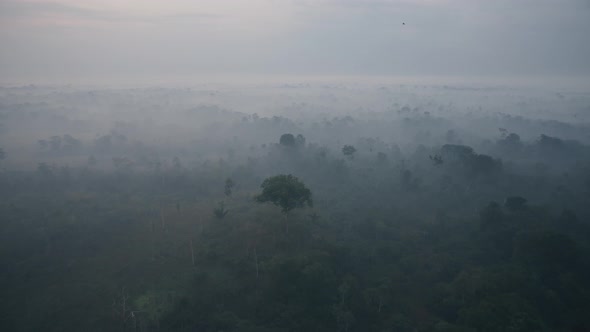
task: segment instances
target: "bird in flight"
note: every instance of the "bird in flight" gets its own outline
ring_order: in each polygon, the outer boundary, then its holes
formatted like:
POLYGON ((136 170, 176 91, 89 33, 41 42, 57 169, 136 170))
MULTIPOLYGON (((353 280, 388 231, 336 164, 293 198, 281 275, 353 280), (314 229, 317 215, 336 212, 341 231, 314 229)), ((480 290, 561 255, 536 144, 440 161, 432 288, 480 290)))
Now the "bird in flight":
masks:
POLYGON ((406 25, 404 21, 402 24, 402 25, 406 25))

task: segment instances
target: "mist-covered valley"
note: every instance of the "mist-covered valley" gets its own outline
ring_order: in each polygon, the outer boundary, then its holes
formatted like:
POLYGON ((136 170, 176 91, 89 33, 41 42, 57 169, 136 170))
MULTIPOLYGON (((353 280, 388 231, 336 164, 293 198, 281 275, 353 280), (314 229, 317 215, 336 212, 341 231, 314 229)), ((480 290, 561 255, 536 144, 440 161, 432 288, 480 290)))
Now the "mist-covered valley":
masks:
POLYGON ((300 81, 281 83, 204 84, 187 87, 9 86, 0 87, 0 329, 8 331, 588 331, 590 306, 590 95, 586 90, 535 86, 342 81, 300 81))

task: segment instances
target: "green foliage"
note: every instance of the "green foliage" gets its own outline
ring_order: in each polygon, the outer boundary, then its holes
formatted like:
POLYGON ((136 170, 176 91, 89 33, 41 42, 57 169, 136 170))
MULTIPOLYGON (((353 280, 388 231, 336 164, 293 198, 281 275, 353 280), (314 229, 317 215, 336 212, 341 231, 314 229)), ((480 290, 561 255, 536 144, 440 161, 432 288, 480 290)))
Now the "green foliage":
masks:
POLYGON ((283 213, 287 213, 296 208, 304 207, 305 205, 312 206, 313 204, 311 191, 295 176, 282 174, 265 179, 261 185, 262 193, 256 196, 255 200, 260 203, 269 202, 281 207, 283 213))
MULTIPOLYGON (((503 171, 494 157, 476 153, 469 146, 420 147, 414 155, 395 149, 358 155, 354 163, 348 163, 327 148, 307 142, 304 149, 291 150, 266 148, 262 154, 236 155, 226 162, 208 161, 192 168, 190 159, 179 168, 171 154, 168 161, 155 158, 143 162, 130 154, 117 159, 123 172, 109 172, 93 167, 63 167, 56 158, 40 164, 36 172, 0 172, 0 256, 6 273, 1 276, 0 326, 3 331, 362 331, 584 331, 590 309, 589 256, 590 230, 584 167, 562 174, 531 175, 518 173, 514 161, 503 171), (280 231, 278 209, 263 208, 247 195, 236 195, 234 179, 239 179, 241 192, 254 193, 267 173, 295 171, 305 177, 305 184, 292 175, 277 175, 264 180, 255 201, 275 203, 284 214, 312 203, 312 194, 306 184, 313 184, 316 211, 303 214, 288 235, 280 231), (231 200, 231 222, 218 221, 229 213, 225 202, 217 202, 221 183, 231 200), (512 193, 521 193, 524 198, 502 204, 495 201, 512 193), (437 153, 445 154, 444 163, 436 165, 437 153)), ((52 144, 63 147, 66 139, 47 141, 47 154, 52 144)), ((112 157, 96 150, 101 162, 112 157)), ((532 147, 521 141, 523 154, 532 147)), ((379 142, 367 140, 368 150, 379 142)))
POLYGON ((576 243, 567 235, 550 231, 543 231, 541 232, 531 232, 521 235, 518 240, 517 255, 528 264, 539 270, 545 271, 560 272, 568 271, 577 266, 578 259, 580 258, 580 252, 576 243))

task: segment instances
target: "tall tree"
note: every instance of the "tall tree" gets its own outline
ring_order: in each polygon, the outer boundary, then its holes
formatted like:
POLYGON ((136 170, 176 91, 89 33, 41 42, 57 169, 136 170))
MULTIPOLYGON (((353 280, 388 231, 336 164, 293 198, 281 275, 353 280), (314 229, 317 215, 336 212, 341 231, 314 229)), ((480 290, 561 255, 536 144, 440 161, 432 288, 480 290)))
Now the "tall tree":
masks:
POLYGON ((280 137, 280 143, 282 146, 289 147, 295 147, 296 143, 296 139, 295 138, 292 134, 288 133, 284 134, 280 137))
POLYGON ((296 177, 290 174, 286 175, 282 174, 266 178, 261 185, 262 193, 255 197, 256 201, 261 203, 268 202, 272 202, 273 204, 281 207, 283 213, 287 213, 296 208, 306 206, 304 205, 312 206, 313 204, 311 191, 305 186, 305 184, 296 177))

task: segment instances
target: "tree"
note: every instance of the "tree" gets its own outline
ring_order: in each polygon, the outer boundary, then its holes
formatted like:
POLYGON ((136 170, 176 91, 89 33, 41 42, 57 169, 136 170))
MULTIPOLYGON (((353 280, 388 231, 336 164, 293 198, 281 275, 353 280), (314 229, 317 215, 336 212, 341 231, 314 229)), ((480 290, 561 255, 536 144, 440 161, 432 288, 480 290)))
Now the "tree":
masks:
POLYGON ((550 149, 558 149, 562 148, 564 144, 562 140, 556 137, 552 137, 547 135, 542 134, 537 142, 539 146, 543 148, 550 149))
POLYGON ((221 202, 219 202, 217 207, 213 210, 215 217, 222 219, 228 214, 229 210, 225 209, 225 204, 222 200, 221 202))
POLYGON ((293 147, 296 145, 296 141, 294 136, 292 134, 288 133, 281 135, 280 139, 280 143, 282 146, 289 147, 293 147))
POLYGON ((290 174, 288 175, 281 174, 281 175, 272 176, 264 180, 261 186, 262 190, 261 194, 256 196, 256 201, 260 203, 269 202, 281 207, 282 212, 286 214, 295 208, 306 206, 304 205, 312 206, 313 204, 311 191, 296 177, 290 174))
POLYGON ((224 192, 227 197, 228 195, 228 197, 232 195, 232 190, 235 184, 231 178, 227 178, 225 182, 224 192))
POLYGON ((510 133, 510 134, 498 142, 499 145, 511 151, 517 151, 521 149, 522 147, 522 143, 519 135, 515 133, 510 133))
MULTIPOLYGON (((485 174, 492 174, 495 172, 501 171, 502 167, 502 162, 487 155, 475 153, 472 147, 462 145, 444 144, 441 149, 440 162, 442 163, 443 159, 450 162, 450 164, 462 172, 470 175, 485 174)), ((436 163, 436 161, 432 157, 431 159, 436 163)))
POLYGON ((350 157, 352 160, 354 157, 354 153, 356 152, 356 148, 354 146, 350 145, 345 145, 342 149, 343 154, 350 157))
POLYGON ((296 138, 295 139, 296 146, 299 148, 305 147, 306 139, 302 134, 298 134, 296 138))
POLYGON ((62 148, 66 150, 71 151, 78 149, 82 146, 82 144, 79 140, 68 134, 64 134, 62 142, 63 140, 62 148))
POLYGON ((473 172, 479 174, 490 174, 501 170, 502 166, 501 160, 497 160, 487 155, 481 154, 477 154, 479 155, 475 155, 471 158, 470 167, 473 172))
POLYGON ((469 158, 474 155, 473 148, 464 145, 448 144, 444 144, 441 149, 443 156, 447 156, 457 160, 464 160, 469 158))
POLYGON ((543 275, 556 275, 575 268, 579 266, 577 263, 581 253, 578 248, 578 245, 568 235, 551 231, 534 231, 521 235, 517 242, 517 256, 525 262, 543 275))
POLYGON ((429 157, 431 161, 432 161, 435 166, 439 166, 443 164, 444 162, 444 161, 440 155, 436 154, 434 156, 430 155, 429 157))
POLYGON ((498 203, 493 201, 488 204, 485 208, 480 211, 480 215, 481 223, 480 225, 483 230, 496 229, 500 227, 504 219, 504 214, 501 207, 498 203))
POLYGON ((61 149, 62 145, 62 138, 59 136, 52 136, 50 139, 49 143, 51 147, 51 149, 55 151, 59 151, 61 149))

